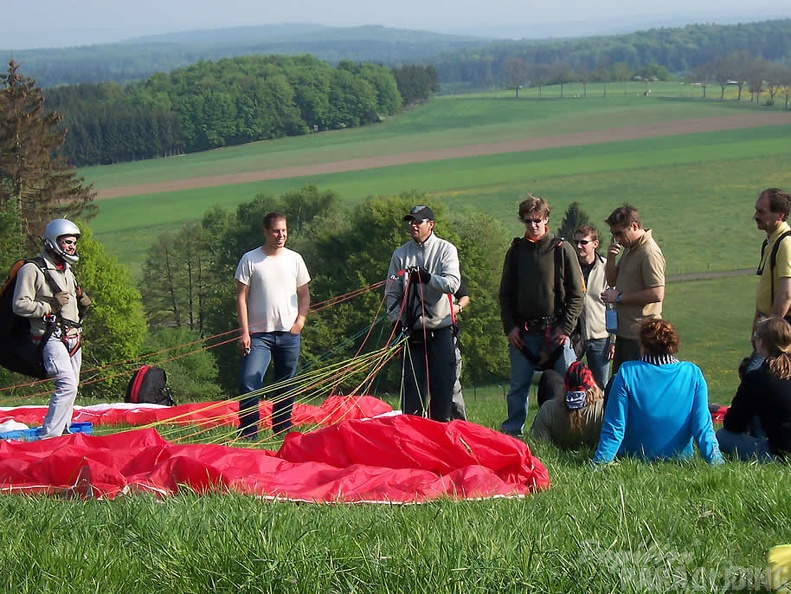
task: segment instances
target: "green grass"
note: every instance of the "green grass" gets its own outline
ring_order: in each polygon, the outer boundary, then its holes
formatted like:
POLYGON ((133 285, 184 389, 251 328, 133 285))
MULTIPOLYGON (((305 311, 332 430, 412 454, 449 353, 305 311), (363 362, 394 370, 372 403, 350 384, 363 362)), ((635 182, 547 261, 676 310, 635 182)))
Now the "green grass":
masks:
MULTIPOLYGON (((627 460, 596 471, 589 466, 589 452, 562 452, 547 444, 527 442, 551 472, 552 488, 522 499, 454 502, 444 500, 416 506, 357 505, 353 506, 271 503, 232 494, 200 496, 186 492, 160 501, 141 495, 125 496, 111 502, 16 496, 0 497, 0 512, 8 520, 1 530, 0 587, 9 592, 426 592, 660 592, 745 590, 758 592, 765 579, 765 555, 769 547, 787 541, 791 515, 788 468, 778 465, 731 464, 713 469, 701 462, 645 464, 627 460)), ((467 395, 470 416, 491 426, 502 420, 505 402, 498 388, 467 395)))
POLYGON ((498 94, 440 97, 427 104, 373 126, 256 143, 175 157, 114 165, 82 168, 79 172, 99 188, 122 187, 162 181, 272 169, 365 157, 444 148, 483 142, 497 142, 671 121, 727 115, 757 108, 745 102, 697 101, 656 97, 649 98, 613 95, 606 98, 592 96, 583 101, 563 100, 517 100, 498 94))
POLYGON ((616 206, 627 200, 638 206, 647 225, 656 229, 657 238, 668 252, 669 271, 685 272, 746 266, 746 252, 752 265, 753 224, 751 220, 753 196, 769 185, 788 186, 791 161, 786 143, 791 127, 762 129, 758 138, 753 130, 711 133, 459 159, 359 171, 113 199, 100 202, 100 214, 91 224, 109 252, 119 257, 136 273, 148 248, 163 230, 198 218, 217 203, 231 209, 241 202, 251 200, 259 191, 278 195, 310 183, 334 190, 349 206, 369 195, 391 195, 414 189, 424 191, 434 200, 447 202, 454 208, 484 208, 519 233, 514 212, 519 199, 529 191, 546 196, 558 214, 575 200, 599 222, 616 206), (701 235, 699 245, 690 246, 704 228, 711 231, 701 235))

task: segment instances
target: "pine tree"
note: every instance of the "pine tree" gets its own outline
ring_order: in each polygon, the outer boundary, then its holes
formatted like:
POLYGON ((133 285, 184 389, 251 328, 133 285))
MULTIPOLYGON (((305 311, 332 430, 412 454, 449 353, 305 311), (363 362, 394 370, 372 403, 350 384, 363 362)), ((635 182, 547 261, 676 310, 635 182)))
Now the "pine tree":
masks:
POLYGON ((33 79, 19 75, 19 65, 11 60, 6 74, 0 75, 0 210, 15 209, 21 221, 21 231, 29 248, 37 249, 40 236, 46 223, 53 218, 63 217, 88 219, 95 216, 97 208, 93 201, 95 195, 91 186, 85 183, 58 152, 64 143, 66 131, 59 128, 62 119, 56 112, 45 112, 43 94, 33 79))
POLYGON ((582 210, 579 203, 574 200, 569 206, 565 213, 562 221, 557 233, 558 237, 563 237, 571 241, 573 238, 574 230, 582 225, 591 225, 589 214, 582 210))

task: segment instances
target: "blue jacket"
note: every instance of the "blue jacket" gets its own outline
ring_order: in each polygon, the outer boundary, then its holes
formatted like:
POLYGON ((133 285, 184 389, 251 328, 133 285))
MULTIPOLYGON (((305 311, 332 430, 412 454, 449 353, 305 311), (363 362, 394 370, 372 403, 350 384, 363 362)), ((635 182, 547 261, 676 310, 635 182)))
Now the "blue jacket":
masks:
POLYGON ((693 437, 704 459, 710 464, 719 464, 723 461, 714 432, 708 405, 707 385, 700 369, 694 363, 684 362, 656 365, 642 361, 628 361, 621 366, 614 380, 606 407, 600 440, 593 459, 594 463, 611 462, 617 456, 633 456, 646 460, 673 458, 687 458, 693 456, 693 437))

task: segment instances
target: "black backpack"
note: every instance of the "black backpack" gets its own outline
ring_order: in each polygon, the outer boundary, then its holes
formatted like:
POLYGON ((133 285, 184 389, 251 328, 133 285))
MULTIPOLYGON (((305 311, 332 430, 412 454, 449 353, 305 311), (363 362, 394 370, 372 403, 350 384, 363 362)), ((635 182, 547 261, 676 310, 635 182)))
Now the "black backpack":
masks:
POLYGON ((43 348, 56 326, 54 321, 48 324, 47 330, 40 340, 34 342, 31 337, 29 319, 18 315, 13 312, 13 303, 18 271, 25 263, 34 263, 43 273, 54 293, 60 290, 46 270, 47 266, 43 258, 38 257, 30 259, 16 261, 10 269, 8 279, 0 291, 0 350, 0 365, 14 372, 37 378, 46 378, 47 374, 44 367, 42 355, 43 348))
POLYGON ((155 367, 147 365, 143 365, 134 373, 127 388, 125 402, 130 403, 143 403, 173 406, 176 404, 172 396, 170 388, 167 385, 167 379, 165 370, 159 367, 155 367))

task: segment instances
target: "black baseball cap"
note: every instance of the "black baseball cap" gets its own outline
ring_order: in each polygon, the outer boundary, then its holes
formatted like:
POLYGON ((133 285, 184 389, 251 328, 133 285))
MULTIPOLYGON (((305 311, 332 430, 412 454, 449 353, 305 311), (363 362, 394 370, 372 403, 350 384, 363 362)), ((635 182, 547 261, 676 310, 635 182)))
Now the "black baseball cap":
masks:
POLYGON ((431 208, 427 206, 423 205, 416 205, 410 210, 409 214, 405 215, 403 218, 404 221, 408 221, 413 219, 418 221, 423 220, 427 220, 434 221, 434 214, 431 208))

